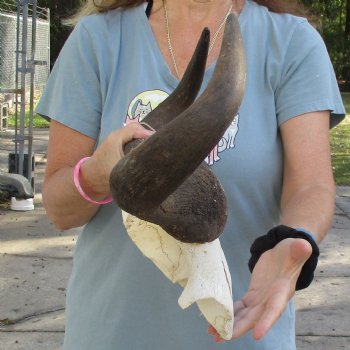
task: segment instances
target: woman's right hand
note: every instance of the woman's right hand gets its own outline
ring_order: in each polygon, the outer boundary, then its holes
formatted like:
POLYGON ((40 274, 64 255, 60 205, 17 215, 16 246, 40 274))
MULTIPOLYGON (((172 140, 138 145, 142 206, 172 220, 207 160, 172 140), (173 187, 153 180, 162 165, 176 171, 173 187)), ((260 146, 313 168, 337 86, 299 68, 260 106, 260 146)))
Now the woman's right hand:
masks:
POLYGON ((109 195, 109 177, 112 170, 117 163, 124 155, 123 149, 126 144, 134 139, 145 139, 152 135, 154 132, 146 129, 137 123, 132 123, 111 133, 101 145, 96 150, 87 162, 83 164, 81 173, 82 173, 81 183, 84 190, 85 189, 84 184, 88 187, 86 190, 90 189, 90 193, 94 193, 100 197, 105 197, 109 195), (89 175, 89 179, 84 176, 85 170, 89 175))
POLYGON ((73 170, 78 161, 85 157, 91 157, 81 165, 79 180, 83 191, 91 198, 97 201, 101 200, 109 196, 109 176, 116 163, 124 156, 123 151, 123 146, 134 139, 144 139, 150 136, 153 132, 147 130, 137 123, 132 123, 118 130, 112 132, 94 152, 96 141, 92 138, 87 136, 52 119, 50 126, 50 133, 45 177, 42 191, 44 206, 49 217, 58 229, 63 230, 84 225, 94 216, 98 209, 98 205, 90 203, 81 196, 75 187, 73 179, 73 170))

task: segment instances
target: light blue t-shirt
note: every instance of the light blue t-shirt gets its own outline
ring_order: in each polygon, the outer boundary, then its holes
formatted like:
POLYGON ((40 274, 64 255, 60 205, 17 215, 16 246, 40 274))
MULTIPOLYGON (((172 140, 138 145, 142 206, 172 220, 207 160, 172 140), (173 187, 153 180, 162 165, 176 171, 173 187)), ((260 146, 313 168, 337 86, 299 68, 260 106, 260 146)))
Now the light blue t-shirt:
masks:
MULTIPOLYGON (((241 298, 247 289, 250 279, 248 267, 249 249, 254 239, 279 223, 282 173, 282 152, 279 126, 290 118, 310 111, 331 110, 334 123, 339 122, 345 113, 332 67, 325 47, 318 33, 303 18, 272 13, 265 8, 247 0, 239 18, 246 51, 247 67, 247 83, 243 102, 238 114, 220 142, 207 159, 224 187, 228 202, 228 221, 224 232, 220 239, 232 274, 234 300, 241 298)), ((74 258, 74 264, 67 295, 65 350, 195 350, 224 349, 247 350, 295 350, 294 306, 292 302, 267 336, 261 341, 254 341, 250 334, 236 341, 217 345, 206 332, 208 326, 195 305, 184 311, 176 304, 181 291, 179 286, 171 284, 153 264, 143 256, 128 236, 123 226, 120 209, 114 203, 101 206, 98 213, 84 229, 78 240, 74 258)), ((163 58, 148 22, 143 5, 129 10, 114 10, 104 14, 89 16, 80 21, 67 41, 54 67, 37 111, 101 142, 112 131, 130 122, 140 120, 159 104, 178 84, 163 58)), ((214 68, 215 62, 206 71, 203 87, 207 85, 214 68)), ((213 111, 213 118, 220 118, 213 111)))

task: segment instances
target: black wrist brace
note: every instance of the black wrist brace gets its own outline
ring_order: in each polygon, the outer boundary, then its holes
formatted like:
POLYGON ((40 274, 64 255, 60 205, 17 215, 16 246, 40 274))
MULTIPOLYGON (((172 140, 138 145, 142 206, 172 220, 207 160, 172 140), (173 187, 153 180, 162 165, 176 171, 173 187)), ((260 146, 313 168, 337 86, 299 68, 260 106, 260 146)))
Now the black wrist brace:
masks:
POLYGON ((296 285, 296 290, 306 289, 311 283, 314 277, 314 272, 316 268, 318 260, 319 254, 319 250, 318 246, 312 237, 304 232, 282 225, 279 225, 270 230, 267 234, 259 237, 254 241, 250 249, 251 255, 248 264, 251 273, 252 272, 257 262, 262 254, 266 251, 271 249, 277 245, 281 240, 288 238, 301 238, 307 240, 311 245, 313 250, 311 255, 302 268, 301 272, 296 285))

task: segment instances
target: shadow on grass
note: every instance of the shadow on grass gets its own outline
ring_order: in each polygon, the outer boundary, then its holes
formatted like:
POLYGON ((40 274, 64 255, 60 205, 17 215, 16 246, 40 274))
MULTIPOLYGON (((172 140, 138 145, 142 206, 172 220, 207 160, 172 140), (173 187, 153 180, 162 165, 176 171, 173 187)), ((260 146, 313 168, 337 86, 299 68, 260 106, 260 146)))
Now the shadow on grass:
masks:
POLYGON ((332 163, 335 180, 337 185, 350 185, 350 137, 349 139, 350 131, 350 116, 347 116, 342 123, 341 123, 331 131, 331 143, 332 163))
POLYGON ((350 154, 335 154, 337 155, 332 155, 332 162, 333 170, 337 185, 342 185, 349 186, 350 184, 350 154))

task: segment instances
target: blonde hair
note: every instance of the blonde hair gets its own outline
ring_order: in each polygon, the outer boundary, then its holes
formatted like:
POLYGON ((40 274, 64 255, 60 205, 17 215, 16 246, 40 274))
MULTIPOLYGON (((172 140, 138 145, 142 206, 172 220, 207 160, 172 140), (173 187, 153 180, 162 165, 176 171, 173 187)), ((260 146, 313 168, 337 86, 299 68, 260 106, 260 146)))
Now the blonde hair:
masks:
MULTIPOLYGON (((65 20, 64 23, 70 25, 74 25, 78 22, 80 18, 86 16, 99 13, 107 12, 107 11, 119 8, 126 8, 135 7, 147 1, 145 0, 86 0, 85 4, 82 6, 74 16, 70 18, 65 20)), ((288 13, 298 15, 306 15, 305 8, 300 4, 298 0, 253 0, 259 4, 265 6, 271 11, 281 13, 288 13)))
POLYGON ((84 4, 79 8, 76 14, 69 18, 64 20, 63 23, 69 25, 74 25, 78 22, 80 18, 94 14, 106 12, 114 9, 121 8, 126 8, 135 7, 145 2, 145 0, 86 0, 84 4))

